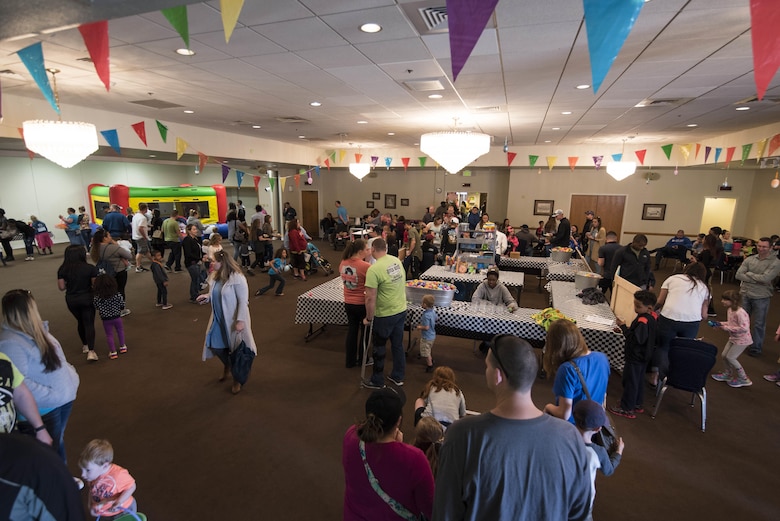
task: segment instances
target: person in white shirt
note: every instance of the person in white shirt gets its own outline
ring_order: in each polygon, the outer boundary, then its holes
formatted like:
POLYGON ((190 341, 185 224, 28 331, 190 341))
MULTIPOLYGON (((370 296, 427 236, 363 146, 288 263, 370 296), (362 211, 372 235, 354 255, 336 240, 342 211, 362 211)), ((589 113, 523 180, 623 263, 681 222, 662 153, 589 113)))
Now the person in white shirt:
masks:
POLYGON ((140 203, 138 207, 138 212, 133 217, 131 226, 132 230, 132 238, 136 243, 136 272, 149 271, 142 266, 142 260, 145 256, 152 263, 151 253, 151 249, 148 232, 149 226, 149 221, 146 216, 146 213, 148 208, 146 203, 140 203))

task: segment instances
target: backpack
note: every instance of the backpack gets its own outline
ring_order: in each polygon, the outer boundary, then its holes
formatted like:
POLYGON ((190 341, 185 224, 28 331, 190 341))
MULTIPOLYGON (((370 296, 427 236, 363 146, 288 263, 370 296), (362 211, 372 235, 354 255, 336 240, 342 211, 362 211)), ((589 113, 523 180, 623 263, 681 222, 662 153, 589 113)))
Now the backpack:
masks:
POLYGON ((102 251, 99 259, 96 264, 99 274, 103 274, 115 277, 116 273, 114 268, 110 260, 105 259, 105 253, 109 246, 105 246, 107 247, 102 251))

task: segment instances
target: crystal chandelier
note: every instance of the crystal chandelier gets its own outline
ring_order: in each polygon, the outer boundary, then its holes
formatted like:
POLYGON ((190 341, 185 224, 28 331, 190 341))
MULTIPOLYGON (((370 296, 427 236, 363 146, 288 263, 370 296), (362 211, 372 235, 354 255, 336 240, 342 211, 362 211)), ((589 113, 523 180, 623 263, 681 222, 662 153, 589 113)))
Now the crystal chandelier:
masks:
POLYGON ((362 181, 365 176, 369 174, 370 170, 370 164, 366 163, 349 163, 349 169, 350 173, 358 179, 362 181))
POLYGON ((636 162, 632 161, 622 161, 625 149, 625 145, 626 139, 623 139, 623 145, 621 155, 621 161, 612 161, 606 164, 606 172, 617 181, 621 181, 626 178, 632 175, 636 172, 636 162))
MULTIPOLYGON (((90 123, 62 121, 60 117, 59 121, 32 120, 23 122, 23 132, 25 145, 28 149, 65 168, 70 168, 99 149, 96 126, 90 123)), ((59 101, 56 80, 57 69, 46 69, 52 74, 54 95, 56 104, 59 108, 59 101)))
POLYGON ((422 135, 420 139, 420 150, 434 160, 451 174, 455 174, 481 156, 489 152, 490 148, 491 136, 482 133, 459 131, 451 131, 428 133, 422 135))

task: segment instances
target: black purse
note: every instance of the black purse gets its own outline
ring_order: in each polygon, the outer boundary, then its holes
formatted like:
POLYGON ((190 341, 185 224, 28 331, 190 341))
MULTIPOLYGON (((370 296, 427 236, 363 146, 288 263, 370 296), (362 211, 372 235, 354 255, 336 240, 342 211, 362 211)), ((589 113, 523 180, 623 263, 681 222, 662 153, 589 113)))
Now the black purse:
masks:
MULTIPOLYGON (((593 436, 593 442, 605 448, 610 456, 618 450, 618 436, 615 428, 610 418, 609 412, 605 410, 607 420, 606 424, 593 436)), ((575 362, 571 361, 570 362, 577 373, 581 383, 582 387, 587 399, 591 399, 584 376, 575 362)))

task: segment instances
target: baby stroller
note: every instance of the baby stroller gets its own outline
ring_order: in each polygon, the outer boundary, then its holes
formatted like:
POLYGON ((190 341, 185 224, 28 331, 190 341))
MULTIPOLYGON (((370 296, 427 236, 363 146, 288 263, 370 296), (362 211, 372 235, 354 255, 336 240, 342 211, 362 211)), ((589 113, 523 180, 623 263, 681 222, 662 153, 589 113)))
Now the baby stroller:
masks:
POLYGON ((326 276, 331 275, 333 272, 331 265, 322 255, 318 247, 309 241, 305 255, 304 256, 305 262, 305 273, 309 275, 318 271, 318 268, 323 270, 323 274, 326 276))

